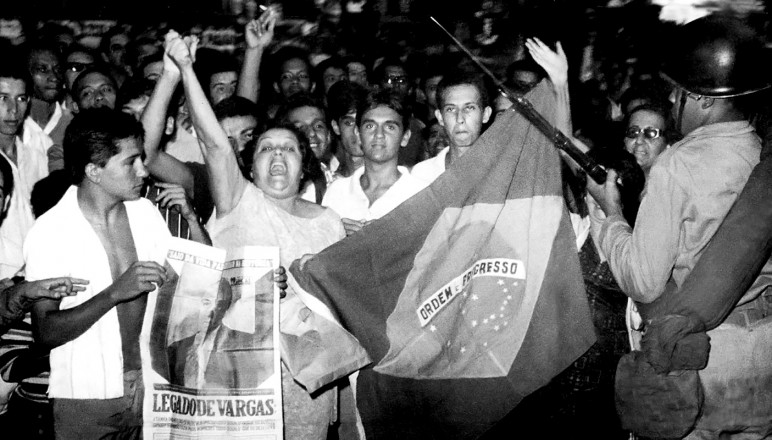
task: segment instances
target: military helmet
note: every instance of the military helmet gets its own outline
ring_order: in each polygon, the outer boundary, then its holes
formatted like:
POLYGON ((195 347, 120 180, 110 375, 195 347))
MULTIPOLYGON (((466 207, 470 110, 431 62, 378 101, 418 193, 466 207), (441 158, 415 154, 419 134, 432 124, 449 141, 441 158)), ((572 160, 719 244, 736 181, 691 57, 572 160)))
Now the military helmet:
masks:
POLYGON ((735 17, 718 15, 710 15, 696 20, 677 29, 666 53, 661 69, 662 76, 675 85, 693 94, 717 98, 728 98, 753 93, 769 87, 771 74, 765 69, 767 54, 762 41, 752 27, 735 17))

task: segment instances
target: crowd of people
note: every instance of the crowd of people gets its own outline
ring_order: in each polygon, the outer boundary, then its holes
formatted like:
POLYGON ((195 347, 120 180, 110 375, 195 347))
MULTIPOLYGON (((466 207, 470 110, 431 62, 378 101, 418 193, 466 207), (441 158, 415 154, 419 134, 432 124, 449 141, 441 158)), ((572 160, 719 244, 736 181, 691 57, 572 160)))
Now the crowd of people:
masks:
MULTIPOLYGON (((448 168, 456 165, 501 112, 514 111, 512 102, 449 44, 439 54, 414 47, 371 54, 340 47, 318 47, 280 39, 281 10, 271 5, 244 20, 242 49, 232 53, 203 46, 199 35, 162 26, 137 33, 122 25, 111 28, 94 48, 79 44, 65 28, 44 26, 21 41, 0 41, 0 374, 0 429, 25 439, 140 438, 142 430, 142 380, 139 340, 148 293, 165 282, 163 238, 175 236, 226 249, 249 245, 280 246, 283 267, 356 233, 428 186, 448 168)), ((542 438, 628 439, 614 403, 617 366, 624 354, 641 349, 649 316, 637 309, 676 294, 687 281, 760 160, 767 119, 755 99, 771 82, 756 65, 766 54, 751 27, 732 17, 715 16, 687 25, 660 74, 621 62, 608 70, 600 63, 579 86, 569 74, 588 69, 570 63, 561 43, 524 35, 510 40, 492 33, 493 11, 485 10, 486 33, 477 39, 477 55, 501 75, 507 89, 524 94, 545 80, 556 97, 555 124, 578 148, 609 170, 607 182, 594 182, 569 156, 564 157, 564 190, 598 342, 551 383, 530 396, 485 438, 507 438, 534 431, 542 438), (503 40, 516 46, 501 52, 513 56, 502 67, 497 49, 503 40), (728 65, 717 55, 726 52, 739 60, 728 65)), ((772 437, 772 304, 768 265, 744 276, 748 288, 726 308, 721 327, 693 326, 688 333, 710 331, 711 355, 700 371, 705 400, 685 439, 772 437)), ((281 367, 285 439, 365 438, 366 430, 357 419, 355 377, 311 396, 281 367)), ((284 302, 296 296, 288 286, 284 302)))

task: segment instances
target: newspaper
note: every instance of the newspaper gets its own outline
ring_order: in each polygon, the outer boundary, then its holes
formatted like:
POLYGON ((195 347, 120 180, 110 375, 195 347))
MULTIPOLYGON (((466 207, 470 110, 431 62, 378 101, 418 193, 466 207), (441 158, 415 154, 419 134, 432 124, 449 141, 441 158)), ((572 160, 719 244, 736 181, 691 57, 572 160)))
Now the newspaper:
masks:
POLYGON ((245 247, 229 252, 180 239, 173 239, 165 265, 170 278, 149 301, 143 329, 150 330, 143 337, 143 364, 145 388, 144 405, 144 438, 157 440, 166 439, 210 439, 217 438, 282 439, 282 406, 279 343, 279 293, 273 281, 273 271, 279 264, 279 249, 275 247, 245 247))

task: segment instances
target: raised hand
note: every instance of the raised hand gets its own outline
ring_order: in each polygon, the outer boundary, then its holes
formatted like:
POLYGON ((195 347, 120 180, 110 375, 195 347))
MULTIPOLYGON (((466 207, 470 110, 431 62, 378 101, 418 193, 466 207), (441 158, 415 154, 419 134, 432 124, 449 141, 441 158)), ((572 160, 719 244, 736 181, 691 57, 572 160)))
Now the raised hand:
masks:
POLYGON ((199 42, 199 37, 194 35, 190 35, 183 38, 183 40, 188 47, 190 55, 192 61, 195 62, 196 58, 197 49, 199 42))
POLYGON ((553 50, 539 39, 534 37, 526 40, 525 44, 531 56, 547 73, 553 84, 559 85, 566 84, 568 77, 568 60, 559 41, 556 44, 556 51, 553 50))
POLYGON ((248 49, 261 48, 267 47, 273 40, 274 32, 274 28, 278 18, 278 14, 274 7, 270 7, 262 13, 258 19, 252 20, 245 26, 245 38, 248 49))
POLYGON ((180 71, 176 64, 172 59, 169 53, 168 49, 173 41, 181 36, 174 30, 169 30, 166 34, 164 38, 164 46, 163 65, 163 69, 164 73, 169 73, 179 75, 180 71))
POLYGON ((188 198, 183 187, 177 184, 157 182, 155 185, 162 189, 156 198, 156 203, 162 208, 167 208, 172 209, 176 212, 180 213, 188 222, 197 222, 198 218, 195 212, 191 206, 188 198))
POLYGON ((137 261, 130 266, 110 287, 110 295, 116 303, 126 302, 132 300, 141 295, 149 292, 163 285, 167 278, 166 271, 162 266, 155 262, 151 261, 137 261))
POLYGON ((185 37, 189 40, 186 42, 176 31, 169 31, 165 37, 164 50, 165 53, 180 70, 187 67, 192 67, 194 59, 189 46, 190 37, 185 37))

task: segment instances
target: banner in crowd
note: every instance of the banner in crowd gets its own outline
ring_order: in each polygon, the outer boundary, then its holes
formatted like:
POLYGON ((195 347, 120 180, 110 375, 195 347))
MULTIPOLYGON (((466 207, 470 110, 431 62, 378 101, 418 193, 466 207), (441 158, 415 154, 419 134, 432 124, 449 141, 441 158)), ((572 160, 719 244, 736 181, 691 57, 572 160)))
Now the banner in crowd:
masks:
MULTIPOLYGON (((477 438, 514 408, 523 397, 544 385, 588 349, 595 339, 573 234, 562 195, 560 158, 550 140, 512 109, 502 114, 461 159, 455 162, 433 184, 385 216, 316 255, 302 266, 295 262, 289 270, 303 290, 324 302, 343 326, 353 334, 368 352, 375 366, 361 370, 357 383, 357 402, 368 438, 477 438)), ((550 119, 554 114, 554 96, 545 81, 528 95, 536 109, 550 119)))
POLYGON ((279 347, 279 294, 273 279, 273 272, 279 263, 279 250, 274 247, 245 247, 229 252, 181 239, 173 239, 165 264, 169 279, 149 301, 148 309, 155 311, 146 315, 144 328, 151 331, 143 337, 143 348, 145 390, 144 405, 144 438, 161 439, 206 439, 237 438, 282 439, 282 423, 281 377, 279 347))

